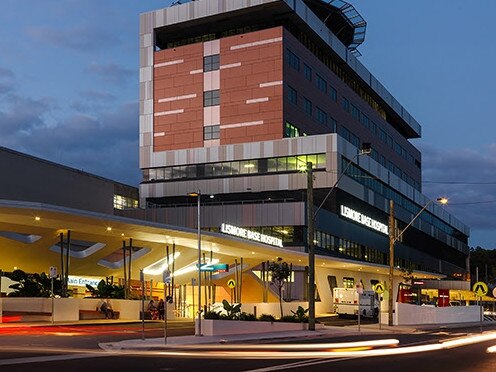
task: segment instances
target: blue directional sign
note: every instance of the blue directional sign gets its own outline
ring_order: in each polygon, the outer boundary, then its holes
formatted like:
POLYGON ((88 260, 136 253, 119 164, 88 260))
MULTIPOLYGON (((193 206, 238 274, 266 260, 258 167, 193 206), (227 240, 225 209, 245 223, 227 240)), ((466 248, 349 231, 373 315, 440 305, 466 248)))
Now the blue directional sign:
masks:
POLYGON ((229 270, 229 265, 227 264, 223 264, 217 263, 219 264, 202 264, 200 267, 200 271, 205 272, 216 272, 214 271, 223 272, 228 272, 229 270))

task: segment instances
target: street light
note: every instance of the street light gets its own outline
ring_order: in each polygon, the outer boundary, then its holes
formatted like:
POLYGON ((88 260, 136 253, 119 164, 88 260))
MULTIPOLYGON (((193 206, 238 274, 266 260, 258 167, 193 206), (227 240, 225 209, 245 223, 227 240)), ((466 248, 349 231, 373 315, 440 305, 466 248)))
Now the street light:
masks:
POLYGON ((201 269, 200 271, 201 265, 201 226, 200 213, 201 207, 200 209, 201 193, 199 189, 197 192, 192 192, 188 193, 188 196, 197 197, 197 230, 198 252, 198 260, 197 264, 198 270, 198 276, 197 280, 198 284, 198 325, 195 329, 195 336, 202 336, 201 327, 201 269))
POLYGON ((339 176, 334 184, 326 195, 321 203, 315 211, 313 211, 313 166, 312 162, 307 162, 307 222, 308 226, 307 237, 308 245, 309 263, 308 265, 309 271, 308 275, 309 279, 309 289, 308 293, 309 297, 309 325, 308 329, 314 331, 315 329, 315 256, 314 233, 314 225, 317 214, 324 204, 348 169, 356 158, 361 155, 368 155, 372 152, 370 143, 363 143, 359 152, 353 156, 339 176))
MULTIPOLYGON (((394 204, 393 200, 390 200, 389 234, 389 288, 388 311, 388 325, 393 327, 393 308, 394 304, 393 297, 393 292, 394 260, 394 246, 397 241, 401 238, 404 233, 415 221, 421 214, 434 200, 429 200, 425 205, 414 217, 407 225, 407 226, 396 235, 395 235, 394 212, 394 204)), ((448 199, 444 197, 440 197, 435 200, 444 206, 448 203, 448 199)), ((381 321, 379 318, 379 322, 381 321)))

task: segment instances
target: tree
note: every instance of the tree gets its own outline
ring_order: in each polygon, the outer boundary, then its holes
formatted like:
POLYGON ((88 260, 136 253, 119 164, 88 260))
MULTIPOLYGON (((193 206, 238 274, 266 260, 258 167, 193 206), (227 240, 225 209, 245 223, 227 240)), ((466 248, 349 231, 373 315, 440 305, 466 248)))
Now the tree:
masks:
POLYGON ((271 262, 268 266, 268 270, 271 274, 271 280, 278 290, 281 318, 283 317, 282 296, 282 289, 286 280, 290 277, 291 273, 289 266, 283 259, 279 257, 276 261, 271 262))
POLYGON ((475 248, 470 248, 470 269, 471 277, 473 284, 476 280, 476 268, 480 269, 479 270, 479 281, 486 281, 486 266, 487 268, 487 284, 493 285, 496 281, 496 250, 487 250, 478 246, 475 248))

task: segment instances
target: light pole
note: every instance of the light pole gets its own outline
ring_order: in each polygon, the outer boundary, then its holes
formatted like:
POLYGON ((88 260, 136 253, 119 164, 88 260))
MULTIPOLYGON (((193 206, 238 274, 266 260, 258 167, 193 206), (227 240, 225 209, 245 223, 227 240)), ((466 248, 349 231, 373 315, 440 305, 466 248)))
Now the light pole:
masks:
POLYGON ((200 206, 201 198, 201 193, 199 189, 197 192, 192 192, 188 194, 188 196, 197 197, 197 230, 198 252, 198 260, 197 264, 198 270, 198 276, 197 280, 198 284, 198 325, 195 329, 195 336, 202 336, 201 327, 201 267, 201 223, 200 214, 201 210, 200 206))
POLYGON ((356 158, 361 155, 367 155, 371 153, 371 147, 370 143, 363 143, 359 152, 353 156, 353 157, 342 171, 334 184, 326 195, 321 203, 315 211, 313 211, 313 166, 312 162, 307 162, 306 166, 307 176, 307 219, 308 229, 307 234, 309 262, 308 266, 309 270, 308 274, 309 282, 309 288, 308 293, 309 299, 309 325, 308 329, 314 331, 315 329, 315 256, 314 233, 314 225, 317 214, 340 181, 348 169, 356 158))
MULTIPOLYGON (((407 225, 407 226, 396 235, 395 233, 394 212, 394 204, 393 200, 390 200, 389 232, 389 273, 388 284, 389 288, 388 311, 388 325, 393 327, 393 308, 394 304, 393 297, 393 293, 394 261, 394 246, 396 242, 401 238, 404 233, 415 221, 421 214, 434 200, 429 200, 424 206, 413 218, 407 225)), ((440 197, 435 200, 444 205, 448 203, 448 199, 444 197, 440 197)))

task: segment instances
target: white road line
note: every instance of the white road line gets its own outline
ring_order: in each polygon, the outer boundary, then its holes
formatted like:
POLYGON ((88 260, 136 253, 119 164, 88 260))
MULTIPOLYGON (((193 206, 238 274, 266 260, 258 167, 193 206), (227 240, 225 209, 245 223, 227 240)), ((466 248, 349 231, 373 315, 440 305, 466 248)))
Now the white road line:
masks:
POLYGON ((81 354, 59 355, 48 356, 34 357, 20 358, 6 359, 0 360, 0 366, 11 365, 25 364, 38 363, 69 360, 82 359, 102 357, 116 356, 112 353, 95 353, 93 354, 81 354))
POLYGON ((307 361, 303 361, 286 364, 257 369, 244 371, 245 372, 267 372, 287 369, 290 368, 296 368, 303 367, 320 364, 337 362, 345 360, 361 358, 359 357, 345 357, 347 358, 329 359, 312 359, 307 361))

